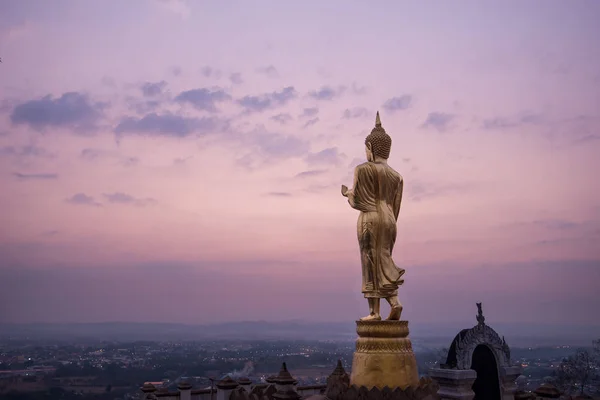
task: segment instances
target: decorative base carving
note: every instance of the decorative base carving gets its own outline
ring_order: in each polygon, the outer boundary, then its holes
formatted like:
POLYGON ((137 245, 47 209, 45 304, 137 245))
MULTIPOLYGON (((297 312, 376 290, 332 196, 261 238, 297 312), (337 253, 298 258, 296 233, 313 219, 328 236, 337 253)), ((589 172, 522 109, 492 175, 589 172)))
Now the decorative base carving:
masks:
POLYGON ((475 394, 471 388, 477 377, 477 374, 475 370, 467 369, 469 370, 447 369, 433 368, 429 370, 429 375, 433 380, 437 382, 439 386, 438 395, 441 400, 474 400, 475 394))
POLYGON ((358 338, 354 355, 350 380, 350 384, 359 387, 364 387, 369 390, 375 387, 381 389, 387 387, 393 390, 397 388, 406 389, 410 387, 417 388, 420 384, 416 359, 413 352, 411 343, 409 338, 408 321, 356 321, 358 338))
POLYGON ((374 387, 369 390, 364 386, 359 387, 355 386, 351 386, 342 394, 336 398, 330 400, 439 400, 437 393, 438 387, 435 382, 428 378, 422 378, 416 386, 411 386, 404 389, 399 388, 391 389, 388 386, 381 389, 374 387))

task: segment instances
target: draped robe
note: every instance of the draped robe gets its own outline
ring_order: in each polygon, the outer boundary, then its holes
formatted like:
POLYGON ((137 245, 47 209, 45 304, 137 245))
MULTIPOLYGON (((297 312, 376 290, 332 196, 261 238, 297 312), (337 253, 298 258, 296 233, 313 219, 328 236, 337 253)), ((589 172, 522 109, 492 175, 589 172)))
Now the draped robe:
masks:
POLYGON ((362 292, 366 298, 388 298, 397 295, 398 286, 405 281, 401 278, 405 270, 396 266, 392 258, 392 253, 396 238, 397 230, 397 222, 403 191, 403 180, 400 174, 384 163, 366 162, 356 167, 354 177, 353 189, 348 192, 348 200, 351 206, 360 211, 357 226, 358 239, 361 256, 362 274, 362 292))

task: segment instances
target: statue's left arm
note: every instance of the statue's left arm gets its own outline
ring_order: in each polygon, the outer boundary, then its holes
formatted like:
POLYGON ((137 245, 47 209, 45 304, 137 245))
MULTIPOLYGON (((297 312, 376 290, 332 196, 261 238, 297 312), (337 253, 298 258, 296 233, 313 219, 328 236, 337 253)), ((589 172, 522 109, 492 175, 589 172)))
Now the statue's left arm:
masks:
POLYGON ((402 178, 400 178, 400 182, 398 186, 398 189, 394 198, 394 214, 396 221, 397 221, 401 204, 403 192, 403 183, 404 183, 402 178))
POLYGON ((368 181, 368 167, 363 164, 355 167, 352 190, 342 186, 342 193, 348 200, 348 202, 352 208, 363 212, 365 208, 365 201, 368 197, 368 189, 365 185, 366 181, 368 181))
POLYGON ((355 189, 357 184, 358 176, 358 172, 356 168, 354 174, 354 179, 352 189, 348 189, 345 185, 342 185, 342 195, 348 198, 348 202, 352 208, 356 208, 355 199, 355 189))

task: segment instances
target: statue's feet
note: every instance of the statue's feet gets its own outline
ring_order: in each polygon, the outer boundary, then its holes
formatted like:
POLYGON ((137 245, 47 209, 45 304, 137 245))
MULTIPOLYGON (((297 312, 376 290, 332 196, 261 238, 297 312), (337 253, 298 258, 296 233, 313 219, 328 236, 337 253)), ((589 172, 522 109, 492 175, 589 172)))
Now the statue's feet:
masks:
POLYGON ((381 316, 378 314, 374 314, 374 313, 360 319, 362 321, 379 321, 381 320, 381 316))
POLYGON ((396 305, 392 307, 389 315, 387 319, 388 320, 400 320, 401 315, 403 308, 401 305, 396 305))

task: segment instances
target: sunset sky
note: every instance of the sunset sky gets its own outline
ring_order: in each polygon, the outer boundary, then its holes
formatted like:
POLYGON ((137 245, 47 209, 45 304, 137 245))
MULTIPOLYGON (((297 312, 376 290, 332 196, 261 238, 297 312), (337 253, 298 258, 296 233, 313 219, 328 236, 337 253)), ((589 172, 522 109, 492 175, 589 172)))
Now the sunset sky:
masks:
POLYGON ((562 324, 596 324, 600 302, 600 67, 600 1, 358 1, 0 0, 0 322, 61 322, 150 321, 201 323, 246 320, 352 321, 368 312, 360 291, 360 265, 356 231, 357 214, 340 194, 341 184, 351 185, 353 168, 364 160, 364 139, 373 127, 377 110, 393 142, 389 164, 405 177, 405 193, 400 213, 394 260, 407 271, 399 296, 410 323, 475 321, 475 302, 483 302, 487 321, 562 324))

